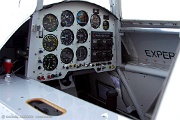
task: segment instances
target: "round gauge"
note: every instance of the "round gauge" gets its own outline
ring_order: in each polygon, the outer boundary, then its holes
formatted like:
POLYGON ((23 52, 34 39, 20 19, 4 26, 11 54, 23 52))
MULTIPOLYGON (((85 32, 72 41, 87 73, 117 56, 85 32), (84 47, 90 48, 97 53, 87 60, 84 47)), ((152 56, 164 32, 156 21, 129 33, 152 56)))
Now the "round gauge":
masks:
POLYGON ((49 71, 53 71, 57 66, 58 65, 58 61, 57 57, 53 54, 49 54, 45 56, 43 60, 43 66, 45 70, 49 71))
POLYGON ((61 26, 64 27, 69 27, 73 24, 74 20, 74 16, 72 12, 68 10, 67 10, 63 11, 63 13, 61 15, 61 26))
POLYGON ((79 29, 77 32, 76 36, 78 41, 76 42, 81 43, 85 43, 87 41, 88 35, 87 31, 84 29, 79 29))
POLYGON ((73 59, 74 55, 73 50, 70 48, 66 48, 62 50, 60 56, 62 62, 66 64, 70 63, 73 59))
POLYGON ((56 36, 52 34, 50 34, 46 35, 43 39, 43 43, 42 41, 43 47, 44 49, 49 52, 53 51, 57 48, 58 44, 58 40, 56 36))
POLYGON ((69 29, 64 29, 66 30, 63 30, 60 37, 62 44, 67 45, 73 44, 72 43, 74 39, 74 35, 73 32, 69 29))
POLYGON ((78 12, 77 15, 77 23, 81 26, 85 26, 88 22, 88 18, 89 20, 87 13, 84 11, 82 10, 78 12))
POLYGON ((51 14, 48 14, 44 16, 43 21, 43 26, 46 31, 52 32, 56 30, 58 26, 59 23, 57 17, 55 15, 51 14))
POLYGON ((108 30, 109 28, 109 22, 107 21, 103 21, 103 28, 104 30, 108 30))
POLYGON ((100 26, 101 22, 101 20, 99 16, 100 15, 95 14, 94 13, 91 17, 90 21, 91 25, 94 29, 96 29, 100 26))
POLYGON ((76 53, 77 61, 82 61, 86 59, 87 55, 87 48, 83 46, 81 46, 77 49, 76 53))

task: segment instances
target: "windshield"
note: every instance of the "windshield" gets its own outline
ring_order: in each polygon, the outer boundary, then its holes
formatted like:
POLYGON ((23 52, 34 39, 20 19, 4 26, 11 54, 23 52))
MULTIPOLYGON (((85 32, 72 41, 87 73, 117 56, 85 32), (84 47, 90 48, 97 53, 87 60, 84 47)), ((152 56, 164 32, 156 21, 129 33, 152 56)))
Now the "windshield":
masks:
POLYGON ((1 17, 0 22, 1 29, 0 30, 1 35, 0 36, 0 50, 2 47, 11 36, 22 24, 28 20, 30 15, 34 12, 37 4, 37 1, 35 0, 1 0, 0 2, 1 6, 0 9, 0 13, 1 17))
MULTIPOLYGON (((110 10, 110 7, 109 0, 103 0, 103 4, 102 5, 102 0, 85 0, 83 1, 88 1, 92 3, 94 3, 103 7, 109 10, 110 10)), ((64 1, 62 0, 44 0, 44 3, 42 4, 46 5, 59 2, 64 1)))
POLYGON ((160 20, 175 21, 179 21, 180 19, 179 10, 180 12, 179 1, 180 0, 121 0, 122 12, 122 18, 124 19, 128 19, 145 20, 160 20))

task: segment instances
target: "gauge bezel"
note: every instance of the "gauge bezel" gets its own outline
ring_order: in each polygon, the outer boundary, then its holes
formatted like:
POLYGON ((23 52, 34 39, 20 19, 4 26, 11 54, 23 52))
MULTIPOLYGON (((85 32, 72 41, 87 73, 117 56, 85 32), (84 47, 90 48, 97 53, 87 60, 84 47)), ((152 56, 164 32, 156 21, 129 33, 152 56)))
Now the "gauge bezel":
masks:
POLYGON ((68 64, 72 62, 74 58, 74 53, 72 49, 68 47, 67 47, 63 49, 60 54, 60 58, 62 62, 63 63, 68 64), (66 54, 66 56, 63 56, 63 52, 65 52, 66 54), (65 59, 70 59, 67 61, 63 60, 65 59), (66 53, 68 52, 70 52, 70 53, 66 53), (70 57, 71 54, 72 57, 70 57), (69 57, 71 58, 66 58, 69 57))
POLYGON ((73 25, 74 22, 74 15, 73 12, 70 11, 70 10, 66 10, 62 12, 62 14, 61 14, 61 24, 63 27, 69 27, 73 25), (62 19, 63 15, 67 15, 67 13, 72 16, 72 20, 69 19, 66 19, 64 20, 62 19), (69 20, 70 24, 67 24, 66 22, 68 22, 67 20, 69 20), (62 25, 62 24, 65 24, 63 22, 65 22, 66 24, 65 25, 62 25), (66 12, 66 13, 65 12, 66 12), (66 22, 65 21, 66 21, 66 22))
POLYGON ((77 13, 76 18, 77 22, 80 26, 84 27, 82 26, 86 26, 89 20, 89 17, 86 11, 82 10, 81 10, 77 13), (84 13, 85 17, 86 15, 86 20, 82 22, 84 23, 80 22, 80 21, 78 17, 83 15, 77 15, 81 13, 84 13))
POLYGON ((78 43, 85 43, 86 42, 88 38, 88 34, 87 30, 86 30, 82 28, 78 30, 76 34, 77 42, 78 43), (80 33, 83 33, 83 39, 82 39, 78 36, 80 33), (83 32, 81 32, 81 31, 82 31, 83 32))
POLYGON ((105 21, 103 21, 103 28, 104 30, 108 30, 109 28, 109 21, 105 20, 105 21), (106 29, 105 26, 104 28, 105 24, 104 26, 105 22, 108 24, 106 29))
POLYGON ((42 21, 44 29, 49 32, 53 32, 54 31, 58 28, 59 22, 57 17, 53 14, 49 13, 50 14, 46 14, 43 18, 43 21, 42 21), (50 25, 47 26, 51 26, 50 28, 45 26, 45 18, 49 16, 52 16, 55 20, 55 24, 53 28, 52 26, 53 26, 52 22, 50 25))
MULTIPOLYGON (((43 62, 43 66, 44 70, 48 71, 52 71, 57 67, 58 63, 58 59, 56 55, 50 53, 51 54, 47 54, 45 57, 44 55, 43 62), (52 62, 56 64, 52 67, 51 65, 52 68, 48 68, 44 62, 45 62, 45 59, 50 59, 54 60, 52 62), (52 58, 53 58, 54 59, 52 59, 52 58)), ((50 60, 48 60, 48 61, 49 61, 50 60)))
POLYGON ((60 37, 61 41, 62 44, 67 46, 72 44, 74 40, 74 34, 72 30, 68 29, 64 29, 61 33, 60 37), (68 39, 69 37, 69 35, 67 36, 68 38, 67 37, 68 41, 64 39, 62 39, 62 34, 64 34, 68 31, 71 35, 72 39, 68 39))
MULTIPOLYGON (((48 35, 44 36, 42 43, 43 47, 46 51, 51 52, 55 50, 56 48, 57 50, 58 42, 58 38, 53 34, 46 34, 48 35), (53 38, 52 42, 53 40, 53 45, 51 46, 47 46, 49 45, 45 46, 46 41, 45 43, 46 37, 48 40, 47 36, 48 37, 50 36, 54 37, 53 38)), ((51 42, 49 41, 47 40, 47 42, 51 42)))
POLYGON ((91 28, 92 26, 95 30, 96 29, 101 25, 101 19, 99 15, 97 14, 93 14, 90 19, 91 28), (95 17, 98 18, 99 21, 98 22, 94 22, 95 17))
POLYGON ((77 48, 79 49, 76 50, 76 55, 77 61, 82 61, 86 59, 88 55, 88 51, 86 47, 85 46, 81 46, 77 48), (81 50, 86 50, 84 51, 85 53, 80 59, 78 53, 80 50, 81 50))

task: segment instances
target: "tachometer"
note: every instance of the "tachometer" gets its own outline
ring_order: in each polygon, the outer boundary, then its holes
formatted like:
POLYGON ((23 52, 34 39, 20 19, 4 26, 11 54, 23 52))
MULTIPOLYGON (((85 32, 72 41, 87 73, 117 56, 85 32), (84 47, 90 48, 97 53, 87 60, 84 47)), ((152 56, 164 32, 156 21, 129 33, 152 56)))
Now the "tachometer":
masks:
POLYGON ((50 52, 55 50, 57 48, 58 44, 58 39, 55 35, 51 34, 46 35, 43 39, 43 43, 42 41, 43 47, 45 50, 50 52))
POLYGON ((87 41, 88 35, 87 31, 84 29, 79 29, 77 32, 76 36, 78 41, 76 42, 79 43, 85 43, 87 41))
POLYGON ((74 16, 72 12, 68 10, 67 10, 63 11, 63 13, 61 15, 61 26, 64 27, 69 27, 73 24, 74 20, 74 16))
POLYGON ((45 70, 49 71, 53 71, 57 66, 58 65, 58 61, 57 57, 53 54, 49 54, 45 56, 43 60, 43 66, 45 70))
POLYGON ((99 16, 100 15, 95 14, 94 13, 91 17, 90 21, 91 25, 94 29, 96 29, 100 26, 101 22, 101 20, 99 16))
POLYGON ((61 39, 61 43, 65 45, 69 45, 72 44, 73 40, 74 40, 74 36, 73 32, 69 29, 64 29, 66 30, 63 30, 60 37, 61 39))
POLYGON ((82 10, 78 12, 76 17, 77 19, 77 23, 81 26, 85 26, 88 22, 88 18, 89 20, 88 15, 85 11, 82 10))
POLYGON ((66 48, 62 50, 60 56, 62 62, 66 64, 70 63, 73 59, 74 58, 74 54, 72 49, 70 48, 66 48))
POLYGON ((77 49, 76 53, 77 61, 82 61, 86 59, 87 55, 87 48, 83 46, 81 46, 77 49))
POLYGON ((56 30, 58 26, 59 23, 57 17, 55 15, 51 14, 48 14, 44 16, 43 21, 43 26, 46 31, 52 32, 56 30))

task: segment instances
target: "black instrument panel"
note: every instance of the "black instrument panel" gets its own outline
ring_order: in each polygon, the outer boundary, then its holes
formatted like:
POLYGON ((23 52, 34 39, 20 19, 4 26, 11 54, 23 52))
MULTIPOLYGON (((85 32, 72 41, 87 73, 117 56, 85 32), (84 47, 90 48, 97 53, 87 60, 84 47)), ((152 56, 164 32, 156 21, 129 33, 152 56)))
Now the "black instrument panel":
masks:
POLYGON ((33 54, 37 60, 33 62, 30 64, 34 64, 34 66, 37 66, 37 70, 31 71, 30 76, 35 76, 40 80, 39 78, 45 78, 45 80, 50 80, 55 78, 49 77, 49 76, 58 74, 58 78, 63 78, 67 72, 88 69, 93 69, 97 72, 109 71, 115 69, 115 55, 113 55, 115 52, 115 44, 114 46, 115 39, 114 35, 115 31, 115 17, 107 12, 102 8, 93 4, 85 2, 68 2, 66 3, 61 3, 55 6, 40 11, 39 19, 39 23, 37 26, 43 27, 42 34, 43 37, 36 37, 36 41, 30 44, 35 47, 31 49, 35 52, 31 54, 33 54), (112 35, 109 37, 103 37, 110 34, 112 35), (108 42, 113 43, 108 45, 108 42), (98 34, 101 37, 97 37, 98 34), (44 77, 38 77, 42 75, 44 77), (41 62, 37 62, 36 61, 43 61, 41 62))

